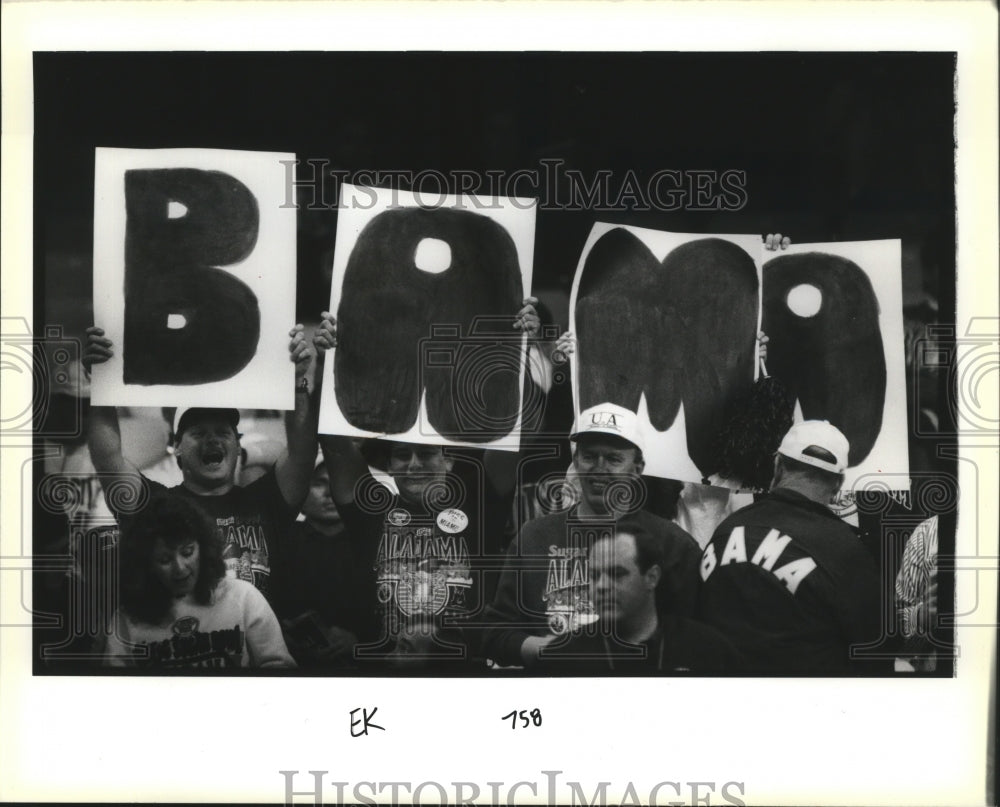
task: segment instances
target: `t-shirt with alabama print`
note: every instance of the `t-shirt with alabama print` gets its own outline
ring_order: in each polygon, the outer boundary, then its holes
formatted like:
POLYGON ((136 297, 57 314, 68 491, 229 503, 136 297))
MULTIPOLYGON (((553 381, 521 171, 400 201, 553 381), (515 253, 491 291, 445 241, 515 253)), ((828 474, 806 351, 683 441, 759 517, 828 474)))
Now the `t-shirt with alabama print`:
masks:
POLYGON ((338 508, 356 550, 361 556, 358 566, 370 569, 369 577, 358 586, 369 593, 371 609, 376 612, 376 636, 360 637, 368 642, 358 649, 358 656, 376 658, 396 648, 401 636, 417 626, 435 628, 435 643, 424 652, 435 660, 465 660, 469 657, 460 628, 471 614, 477 613, 481 605, 482 589, 477 561, 481 557, 482 533, 478 509, 463 502, 432 512, 406 506, 397 498, 380 507, 364 507, 357 502, 338 508))

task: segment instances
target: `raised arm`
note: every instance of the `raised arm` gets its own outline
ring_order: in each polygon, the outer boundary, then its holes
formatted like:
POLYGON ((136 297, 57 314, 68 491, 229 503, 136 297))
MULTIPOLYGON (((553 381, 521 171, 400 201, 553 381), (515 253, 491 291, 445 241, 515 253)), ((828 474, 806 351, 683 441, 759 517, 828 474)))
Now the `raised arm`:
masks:
MULTIPOLYGON (((139 477, 139 470, 123 456, 119 422, 116 408, 105 406, 90 406, 87 420, 87 439, 92 462, 99 473, 127 474, 139 477)), ((102 328, 91 327, 86 330, 87 340, 82 357, 82 362, 85 372, 89 376, 93 365, 103 363, 112 357, 114 351, 112 341, 106 337, 102 328)))
POLYGON ((287 448, 276 463, 276 481, 286 503, 296 511, 305 499, 308 491, 315 458, 318 415, 319 384, 310 392, 308 385, 307 374, 312 355, 304 335, 302 324, 297 324, 290 331, 289 355, 295 366, 295 408, 286 414, 285 421, 287 448))
MULTIPOLYGON (((332 435, 320 435, 319 440, 328 473, 331 496, 338 507, 353 504, 357 484, 369 472, 367 463, 352 438, 332 435)), ((314 345, 316 349, 318 366, 322 366, 326 352, 336 346, 337 338, 337 324, 332 314, 325 311, 321 313, 321 322, 314 335, 314 345)))
MULTIPOLYGON (((512 494, 516 481, 516 474, 519 457, 517 452, 489 450, 485 452, 484 464, 486 474, 495 491, 502 496, 512 494)), ((522 308, 516 313, 513 329, 527 334, 529 350, 534 345, 539 336, 541 325, 535 306, 538 298, 528 297, 522 301, 522 308)))

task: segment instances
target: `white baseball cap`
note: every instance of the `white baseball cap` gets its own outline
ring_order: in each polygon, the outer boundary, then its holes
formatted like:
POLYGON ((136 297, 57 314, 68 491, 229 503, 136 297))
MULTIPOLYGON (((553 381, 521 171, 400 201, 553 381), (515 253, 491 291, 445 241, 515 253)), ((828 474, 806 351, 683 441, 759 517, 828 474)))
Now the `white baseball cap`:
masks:
POLYGON ((631 443, 641 450, 645 449, 638 425, 638 419, 636 413, 612 403, 604 403, 588 408, 579 414, 573 431, 569 438, 575 441, 584 435, 593 434, 603 434, 616 436, 631 443))
POLYGON ((841 431, 825 420, 805 420, 794 424, 784 437, 778 449, 779 454, 823 470, 839 474, 844 472, 848 465, 849 442, 841 431))

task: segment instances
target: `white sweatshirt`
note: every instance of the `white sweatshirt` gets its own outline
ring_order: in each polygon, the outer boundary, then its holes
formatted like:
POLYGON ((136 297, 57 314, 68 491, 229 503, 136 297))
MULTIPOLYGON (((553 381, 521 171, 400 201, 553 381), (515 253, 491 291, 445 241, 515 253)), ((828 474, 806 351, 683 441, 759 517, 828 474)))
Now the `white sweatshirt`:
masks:
POLYGON ((295 667, 295 663, 288 651, 277 619, 263 595, 252 585, 244 581, 226 577, 220 581, 207 605, 198 604, 190 594, 176 601, 167 617, 156 625, 135 621, 119 607, 112 621, 112 631, 105 644, 104 663, 109 666, 138 666, 156 668, 172 668, 295 667))

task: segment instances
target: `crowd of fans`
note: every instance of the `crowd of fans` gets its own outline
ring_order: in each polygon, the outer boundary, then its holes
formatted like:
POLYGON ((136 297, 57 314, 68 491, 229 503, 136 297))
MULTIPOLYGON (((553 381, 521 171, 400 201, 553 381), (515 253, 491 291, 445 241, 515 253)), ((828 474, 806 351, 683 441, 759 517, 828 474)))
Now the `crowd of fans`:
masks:
MULTIPOLYGON (((35 549, 55 549, 66 535, 75 564, 57 579, 36 577, 36 612, 62 618, 61 638, 35 624, 39 664, 55 673, 72 665, 189 671, 207 668, 287 668, 333 674, 443 674, 642 675, 675 674, 816 675, 883 674, 893 670, 931 670, 949 647, 938 628, 938 517, 913 529, 897 572, 832 505, 843 485, 849 446, 841 431, 826 421, 801 421, 779 434, 766 459, 773 469, 770 485, 751 494, 738 484, 683 484, 644 476, 645 450, 636 413, 608 401, 567 418, 548 405, 525 420, 521 454, 318 434, 319 377, 326 353, 337 346, 337 322, 324 311, 310 341, 300 325, 289 333, 289 358, 296 366, 296 407, 284 415, 283 438, 269 413, 223 409, 186 408, 162 411, 163 452, 140 463, 127 459, 117 410, 112 407, 85 407, 87 446, 69 446, 60 473, 76 483, 75 495, 58 507, 36 508, 35 549)), ((572 335, 544 342, 533 297, 512 318, 512 327, 529 335, 528 380, 550 404, 559 399, 552 368, 574 349, 572 335)), ((116 348, 99 327, 90 328, 82 366, 108 360, 116 348)))

